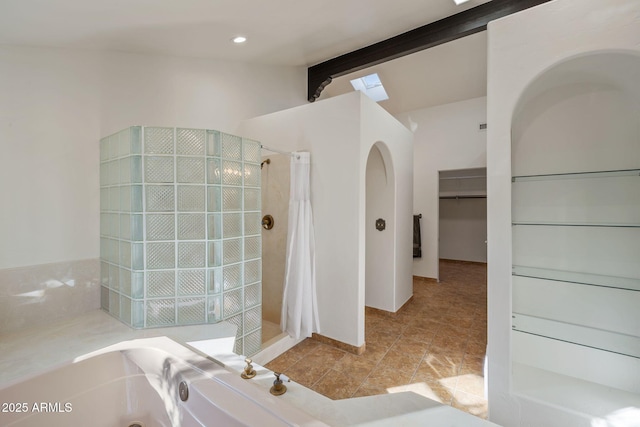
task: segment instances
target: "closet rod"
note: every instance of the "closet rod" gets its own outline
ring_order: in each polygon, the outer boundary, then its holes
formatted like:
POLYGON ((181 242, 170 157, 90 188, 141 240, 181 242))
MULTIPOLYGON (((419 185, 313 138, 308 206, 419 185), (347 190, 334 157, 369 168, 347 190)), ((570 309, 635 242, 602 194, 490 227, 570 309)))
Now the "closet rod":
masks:
POLYGON ((446 180, 465 179, 470 179, 485 178, 485 180, 487 176, 485 175, 478 175, 476 176, 463 176, 445 177, 441 177, 438 179, 442 180, 446 180))

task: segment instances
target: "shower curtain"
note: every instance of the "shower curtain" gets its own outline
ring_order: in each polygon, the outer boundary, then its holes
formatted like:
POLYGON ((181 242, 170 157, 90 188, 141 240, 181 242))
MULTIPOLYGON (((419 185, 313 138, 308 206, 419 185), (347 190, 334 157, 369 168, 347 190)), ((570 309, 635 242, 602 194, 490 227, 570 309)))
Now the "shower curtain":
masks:
POLYGON ((320 333, 316 296, 315 257, 315 246, 312 210, 310 200, 310 152, 297 152, 292 155, 290 167, 290 194, 285 278, 281 322, 281 328, 291 336, 297 339, 311 336, 314 331, 320 333))

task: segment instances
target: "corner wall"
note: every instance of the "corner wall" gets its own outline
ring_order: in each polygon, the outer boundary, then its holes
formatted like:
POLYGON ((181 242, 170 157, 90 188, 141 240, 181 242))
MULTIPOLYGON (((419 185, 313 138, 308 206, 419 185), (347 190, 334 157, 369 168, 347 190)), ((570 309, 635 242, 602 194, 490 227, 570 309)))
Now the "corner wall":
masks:
MULTIPOLYGON (((386 310, 394 312, 401 308, 413 294, 412 266, 413 254, 413 210, 414 160, 414 135, 396 119, 388 114, 385 110, 366 96, 361 95, 361 137, 362 145, 361 158, 365 160, 362 167, 366 168, 366 160, 369 152, 374 144, 379 141, 383 142, 390 152, 393 171, 395 175, 395 213, 395 241, 388 254, 394 261, 395 267, 393 291, 394 297, 393 303, 386 310)), ((365 226, 365 216, 362 212, 361 228, 365 226)), ((363 228, 362 236, 366 236, 363 228)), ((363 179, 365 174, 360 175, 363 179)))
MULTIPOLYGON (((355 346, 361 346, 364 342, 365 232, 365 201, 366 164, 370 149, 378 141, 383 141, 390 147, 399 174, 396 179, 398 209, 395 217, 407 216, 407 223, 411 225, 411 187, 411 134, 379 106, 362 94, 356 92, 244 121, 237 132, 242 136, 261 141, 264 145, 282 150, 311 152, 311 181, 316 247, 317 293, 321 335, 355 346)), ((397 224, 397 238, 395 247, 402 248, 393 254, 397 265, 406 265, 396 269, 396 280, 403 289, 397 292, 394 303, 410 298, 411 277, 410 273, 412 228, 397 224), (397 259, 404 256, 408 258, 398 263, 397 259)))
POLYGON ((592 426, 592 420, 580 414, 557 405, 548 405, 514 394, 512 387, 511 333, 512 277, 511 174, 511 138, 513 113, 521 96, 529 84, 543 72, 564 59, 590 52, 624 50, 640 51, 640 4, 634 0, 556 0, 489 23, 488 108, 487 180, 488 202, 488 251, 489 257, 488 280, 488 396, 490 420, 504 426, 544 425, 549 426, 592 426))
POLYGON ((438 278, 438 246, 439 198, 438 191, 439 171, 482 167, 486 167, 486 131, 479 130, 479 123, 486 123, 486 97, 481 97, 454 103, 402 113, 396 116, 410 130, 412 126, 416 126, 414 133, 413 196, 414 214, 421 214, 422 258, 413 258, 413 275, 434 278, 438 278))
POLYGON ((359 322, 358 304, 360 279, 359 238, 359 202, 358 198, 360 169, 359 160, 359 97, 343 96, 313 103, 247 120, 240 125, 238 135, 259 141, 266 146, 286 151, 311 151, 311 199, 315 231, 317 296, 321 334, 352 345, 362 345, 358 340, 359 322))

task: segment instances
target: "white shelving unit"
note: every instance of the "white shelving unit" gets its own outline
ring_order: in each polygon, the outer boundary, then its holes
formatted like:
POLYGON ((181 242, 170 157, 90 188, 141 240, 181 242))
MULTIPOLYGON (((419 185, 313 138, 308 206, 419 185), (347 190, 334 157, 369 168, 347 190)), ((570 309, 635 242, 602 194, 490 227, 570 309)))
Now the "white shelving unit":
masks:
MULTIPOLYGON (((606 402, 640 402, 640 134, 637 128, 637 114, 640 102, 622 85, 599 86, 596 82, 582 81, 584 74, 576 73, 575 91, 566 91, 568 98, 550 97, 549 93, 561 93, 562 89, 544 92, 522 107, 514 120, 512 142, 511 220, 512 224, 512 365, 514 393, 557 407, 565 407, 587 417, 604 417, 614 406, 606 402)), ((610 83, 622 71, 617 70, 607 77, 610 83)), ((546 83, 551 89, 556 84, 551 78, 546 83)))
POLYGON ((522 365, 554 372, 560 375, 583 379, 634 393, 640 393, 640 282, 640 169, 515 176, 512 180, 513 261, 513 319, 512 324, 515 361, 522 365))

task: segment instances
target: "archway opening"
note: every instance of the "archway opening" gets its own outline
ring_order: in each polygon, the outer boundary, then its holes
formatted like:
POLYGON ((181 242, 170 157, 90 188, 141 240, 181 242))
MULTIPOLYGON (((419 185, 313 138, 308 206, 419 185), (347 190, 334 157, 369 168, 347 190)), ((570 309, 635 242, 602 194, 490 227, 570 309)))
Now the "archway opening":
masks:
POLYGON ((365 276, 365 306, 386 311, 395 311, 395 276, 396 230, 395 211, 396 207, 395 196, 395 180, 393 166, 389 150, 383 142, 378 142, 372 146, 368 156, 366 168, 366 179, 365 276))

